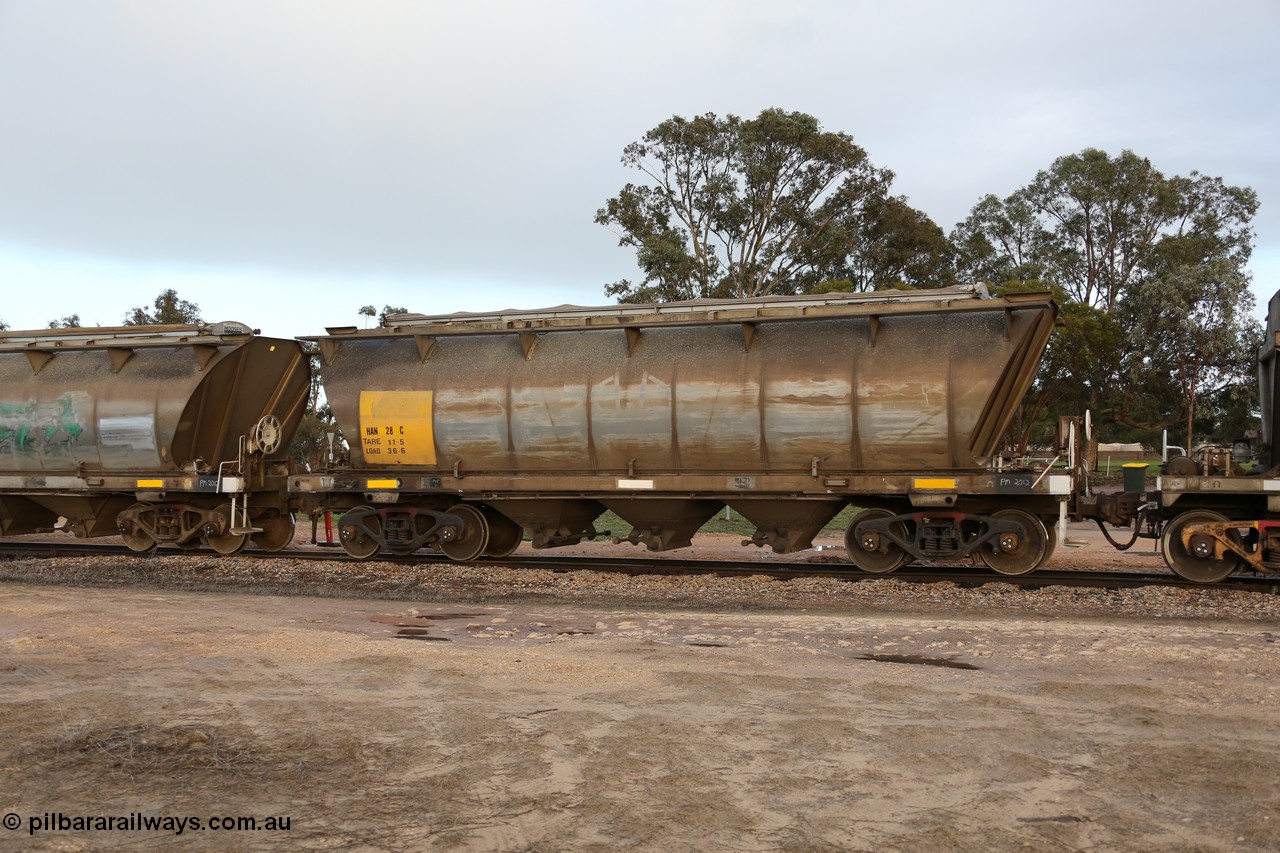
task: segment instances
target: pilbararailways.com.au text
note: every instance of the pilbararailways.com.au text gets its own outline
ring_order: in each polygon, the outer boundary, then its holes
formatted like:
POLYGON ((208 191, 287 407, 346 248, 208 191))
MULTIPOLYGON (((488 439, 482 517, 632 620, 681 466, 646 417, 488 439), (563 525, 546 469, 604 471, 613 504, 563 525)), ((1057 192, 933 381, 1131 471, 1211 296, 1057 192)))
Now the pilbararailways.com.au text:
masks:
POLYGON ((97 815, 67 814, 60 812, 46 812, 24 817, 15 813, 8 813, 3 818, 3 827, 7 830, 17 830, 25 826, 29 835, 47 832, 94 832, 98 831, 167 832, 180 836, 185 832, 220 831, 291 831, 291 816, 266 816, 262 817, 219 815, 205 817, 153 815, 134 812, 123 815, 97 815))

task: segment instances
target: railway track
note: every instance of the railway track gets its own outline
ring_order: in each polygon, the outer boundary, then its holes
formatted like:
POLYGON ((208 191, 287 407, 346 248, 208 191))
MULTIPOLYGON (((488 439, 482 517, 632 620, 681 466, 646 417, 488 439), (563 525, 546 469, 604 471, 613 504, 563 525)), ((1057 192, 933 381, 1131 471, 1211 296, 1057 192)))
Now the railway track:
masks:
MULTIPOLYGON (((968 564, 912 564, 889 574, 868 574, 847 563, 767 560, 725 560, 625 557, 545 556, 516 555, 497 561, 475 561, 459 563, 439 555, 420 553, 411 555, 379 557, 379 562, 405 565, 426 564, 483 566, 487 564, 558 572, 591 571, 638 575, 709 575, 722 577, 765 576, 779 579, 834 578, 858 583, 889 579, 918 583, 949 582, 964 586, 1004 583, 1030 589, 1052 586, 1090 587, 1116 589, 1152 586, 1209 590, 1235 590, 1266 594, 1280 594, 1280 575, 1236 575, 1215 584, 1192 583, 1164 570, 1127 571, 1076 569, 1048 569, 1021 576, 1002 575, 986 568, 968 564)), ((230 559, 205 550, 190 552, 177 548, 161 548, 149 554, 139 554, 121 545, 75 542, 11 541, 0 544, 0 559, 50 559, 76 557, 127 557, 142 560, 157 556, 193 556, 213 560, 230 559)), ((312 549, 288 550, 272 553, 249 549, 235 556, 250 559, 286 559, 302 561, 348 561, 359 565, 340 550, 312 549)))

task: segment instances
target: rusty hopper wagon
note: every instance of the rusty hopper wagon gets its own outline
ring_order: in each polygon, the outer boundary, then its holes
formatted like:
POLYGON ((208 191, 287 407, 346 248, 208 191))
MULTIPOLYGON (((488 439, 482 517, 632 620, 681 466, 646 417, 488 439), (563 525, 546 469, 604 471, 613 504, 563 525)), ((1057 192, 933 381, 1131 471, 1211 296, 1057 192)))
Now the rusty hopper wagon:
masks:
POLYGON ((258 337, 248 325, 227 322, 212 324, 0 332, 0 534, 13 535, 61 529, 82 537, 120 535, 133 550, 146 551, 165 541, 191 547, 204 543, 222 553, 235 553, 251 539, 266 550, 277 550, 292 540, 293 522, 287 506, 287 443, 302 416, 309 387, 308 363, 298 342, 258 337))
POLYGON ((847 528, 846 543, 853 562, 865 571, 890 572, 914 558, 974 556, 999 571, 1017 575, 1041 565, 1056 544, 1053 526, 1072 487, 1068 476, 997 470, 998 445, 1037 369, 1057 314, 1048 294, 1021 294, 992 299, 980 285, 927 291, 768 298, 432 316, 397 315, 376 329, 333 328, 319 338, 325 394, 350 445, 350 466, 289 479, 307 508, 343 510, 338 536, 348 554, 361 558, 433 548, 456 560, 507 556, 527 534, 536 549, 568 545, 602 534, 593 524, 609 508, 633 527, 624 539, 656 551, 688 546, 694 531, 727 505, 757 527, 750 542, 783 553, 808 548, 817 532, 850 503, 864 509, 847 528))

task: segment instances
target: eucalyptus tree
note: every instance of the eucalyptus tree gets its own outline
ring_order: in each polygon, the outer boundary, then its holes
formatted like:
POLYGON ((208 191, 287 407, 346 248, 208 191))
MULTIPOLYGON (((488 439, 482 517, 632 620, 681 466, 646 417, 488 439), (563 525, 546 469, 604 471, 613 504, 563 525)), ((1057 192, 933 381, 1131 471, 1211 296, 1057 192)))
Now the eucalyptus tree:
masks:
POLYGON ((124 325, 153 325, 192 324, 202 322, 199 306, 195 303, 180 298, 174 289, 165 289, 153 301, 153 310, 149 310, 145 307, 136 307, 127 312, 124 319, 124 325))
POLYGON ((596 213, 595 221, 618 232, 620 246, 633 248, 644 279, 637 284, 626 279, 606 286, 606 293, 623 301, 664 301, 703 297, 747 297, 808 291, 831 279, 847 279, 856 290, 887 286, 914 274, 922 285, 937 284, 928 268, 930 258, 949 258, 949 247, 929 218, 888 193, 894 174, 871 163, 867 153, 848 134, 825 131, 814 116, 773 108, 750 120, 707 113, 693 118, 671 117, 623 149, 622 164, 641 173, 645 180, 627 184, 596 213))
MULTIPOLYGON (((1122 365, 1126 380, 1117 396, 1116 420, 1134 427, 1156 430, 1177 425, 1184 426, 1188 449, 1195 444, 1195 424, 1198 418, 1211 433, 1218 424, 1203 417, 1222 402, 1253 392, 1256 381, 1257 355, 1262 339, 1262 328, 1253 316, 1254 298, 1241 271, 1225 259, 1219 258, 1195 265, 1178 264, 1157 277, 1147 278, 1132 287, 1117 311, 1128 332, 1122 365), (1153 389, 1167 388, 1163 405, 1152 407, 1153 389), (1143 341, 1155 342, 1153 346, 1139 345, 1143 341)), ((1219 435, 1219 439, 1238 437, 1219 435)))
POLYGON ((1004 199, 988 194, 950 235, 957 250, 959 274, 997 282, 1011 279, 1053 281, 1071 300, 1112 312, 1133 284, 1157 276, 1174 264, 1195 265, 1221 258, 1242 271, 1252 250, 1252 219, 1259 205, 1253 189, 1228 186, 1221 179, 1192 172, 1186 176, 1165 177, 1148 160, 1126 150, 1114 158, 1097 149, 1057 158, 1049 169, 1040 171, 1031 183, 1004 199))
POLYGON ((1038 381, 1039 390, 1067 409, 1093 408, 1104 419, 1144 429, 1181 422, 1191 437, 1194 414, 1227 388, 1238 388, 1252 369, 1239 359, 1242 343, 1257 336, 1246 266, 1253 246, 1252 220, 1259 206, 1255 191, 1195 172, 1170 178, 1130 150, 1113 157, 1095 148, 1059 158, 1024 187, 1003 199, 988 195, 952 233, 960 278, 981 277, 996 282, 1036 282, 1054 287, 1075 330, 1059 337, 1070 342, 1050 349, 1038 381))

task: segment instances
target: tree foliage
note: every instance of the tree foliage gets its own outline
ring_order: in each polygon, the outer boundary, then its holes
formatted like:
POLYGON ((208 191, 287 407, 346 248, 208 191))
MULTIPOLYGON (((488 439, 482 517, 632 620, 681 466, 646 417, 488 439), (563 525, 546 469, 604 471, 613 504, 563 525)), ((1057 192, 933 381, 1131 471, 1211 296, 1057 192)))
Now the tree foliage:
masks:
POLYGON ((891 195, 892 172, 874 165, 848 134, 825 131, 813 116, 770 108, 752 119, 710 114, 666 120, 624 149, 622 163, 642 174, 596 212, 596 222, 617 230, 620 245, 634 250, 644 280, 615 282, 605 292, 627 302, 945 285, 986 280, 998 291, 1051 288, 1067 324, 1054 336, 1019 419, 1021 445, 1038 439, 1060 415, 1092 409, 1104 425, 1145 432, 1177 423, 1190 441, 1197 432, 1220 440, 1254 408, 1253 351, 1259 336, 1247 272, 1258 201, 1255 192, 1200 173, 1168 176, 1128 149, 1116 155, 1092 148, 1058 158, 1010 196, 985 195, 948 236, 904 198, 891 195))
POLYGON ((324 469, 329 461, 330 446, 328 434, 332 433, 336 436, 332 446, 335 457, 343 451, 342 435, 330 406, 324 396, 322 381, 322 361, 319 344, 314 341, 299 341, 303 351, 308 360, 310 375, 310 385, 306 409, 290 444, 289 453, 290 459, 300 470, 315 471, 324 469))
POLYGON ((1091 408, 1112 422, 1148 431, 1181 422, 1191 443, 1194 419, 1207 403, 1251 386, 1252 358, 1247 351, 1258 336, 1246 267, 1253 241, 1252 220, 1258 205, 1255 192, 1197 173, 1167 178, 1148 161, 1127 150, 1114 157, 1095 149, 1061 157, 1007 199, 986 195, 951 234, 959 278, 1004 282, 1041 282, 1054 286, 1069 324, 1055 336, 1037 381, 1037 394, 1046 415, 1091 408))
POLYGON ((193 324, 202 322, 200 310, 197 304, 179 298, 175 290, 167 288, 154 299, 152 312, 143 307, 137 307, 129 311, 124 317, 124 325, 152 325, 193 324))
POLYGON ((689 119, 677 116, 663 122, 623 150, 622 163, 645 176, 645 182, 629 183, 597 211, 595 222, 616 229, 621 246, 633 248, 645 279, 638 284, 625 280, 606 286, 606 292, 622 301, 664 301, 705 297, 749 297, 810 291, 829 279, 847 279, 860 291, 905 280, 923 286, 936 285, 939 271, 948 272, 949 247, 941 231, 923 213, 888 195, 893 173, 875 166, 848 134, 824 131, 814 116, 768 108, 751 120, 709 113, 689 119))
POLYGON ((1127 150, 1114 158, 1094 148, 1079 153, 1058 158, 1049 169, 1039 172, 1031 183, 1003 200, 989 194, 952 233, 960 278, 994 281, 1043 279, 1054 281, 1071 300, 1112 312, 1130 287, 1175 264, 1196 264, 1220 257, 1243 269, 1252 248, 1251 222, 1259 204, 1252 189, 1226 186, 1221 179, 1195 173, 1167 178, 1148 161, 1127 150))
POLYGON ((1135 285, 1122 302, 1119 314, 1129 331, 1123 360, 1125 377, 1129 380, 1121 389, 1117 421, 1153 431, 1181 423, 1185 427, 1188 447, 1194 445, 1196 417, 1222 399, 1238 399, 1239 393, 1255 386, 1256 355, 1262 339, 1262 327, 1252 317, 1253 299, 1242 271, 1225 258, 1217 258, 1198 265, 1179 264, 1160 276, 1149 278, 1135 285), (1157 341, 1157 346, 1142 345, 1142 341, 1157 341))
POLYGON ((340 429, 327 402, 309 408, 304 414, 290 444, 289 453, 290 458, 299 469, 307 471, 319 471, 328 467, 330 448, 328 436, 331 432, 335 436, 332 448, 335 459, 339 458, 345 450, 340 429))
POLYGON ((1051 235, 1026 199, 1017 193, 1004 200, 988 194, 973 208, 968 218, 954 229, 951 236, 958 273, 962 279, 995 283, 1044 281, 1055 266, 1053 259, 1055 248, 1051 243, 1051 235))
POLYGON ((918 288, 947 286, 956 283, 953 262, 954 250, 942 229, 925 214, 909 205, 904 198, 887 196, 870 199, 860 208, 838 219, 833 241, 839 245, 838 257, 826 268, 798 283, 804 292, 823 290, 823 281, 844 280, 849 282, 848 291, 861 292, 897 286, 918 288))
MULTIPOLYGON (((1061 325, 1051 337, 1032 389, 1023 400, 1010 438, 1019 452, 1024 453, 1031 444, 1049 444, 1059 414, 1079 414, 1086 408, 1096 410, 1107 396, 1108 390, 1120 384, 1114 354, 1123 348, 1126 340, 1125 331, 1116 318, 1094 307, 1073 301, 1056 287, 1051 287, 1060 306, 1061 325)), ((1007 283, 1001 290, 1044 290, 1043 283, 1007 283)))
POLYGON ((408 309, 404 307, 397 307, 385 305, 381 312, 373 305, 365 305, 360 308, 357 313, 362 316, 368 318, 377 318, 380 325, 383 324, 389 315, 408 313, 408 309))

